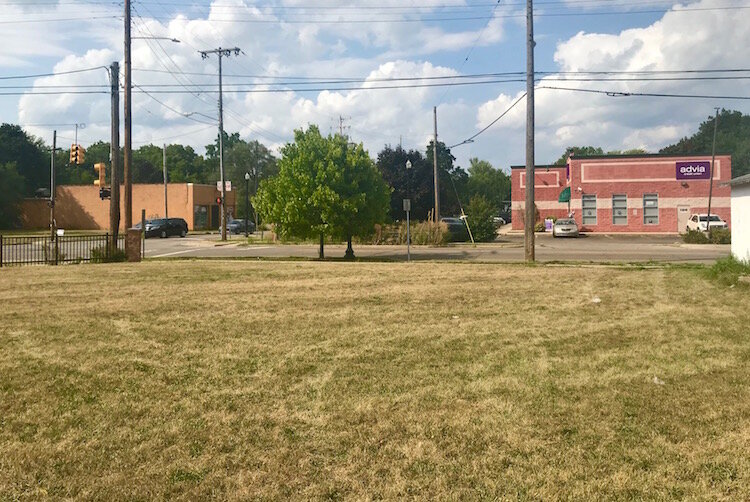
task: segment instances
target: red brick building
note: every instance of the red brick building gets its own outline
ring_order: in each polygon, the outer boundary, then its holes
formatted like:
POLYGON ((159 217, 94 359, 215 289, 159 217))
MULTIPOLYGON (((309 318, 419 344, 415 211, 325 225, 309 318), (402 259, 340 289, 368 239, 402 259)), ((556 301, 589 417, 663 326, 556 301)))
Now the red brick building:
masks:
MULTIPOLYGON (((581 230, 587 232, 654 232, 669 233, 684 232, 691 213, 707 213, 711 155, 683 156, 648 154, 636 155, 570 157, 567 166, 537 166, 535 170, 535 200, 540 220, 550 217, 559 218, 572 213, 581 230), (570 188, 570 202, 558 202, 566 188, 570 188)), ((731 155, 716 155, 715 164, 711 211, 730 223, 730 188, 722 183, 731 180, 731 155)), ((525 166, 513 166, 511 171, 512 229, 523 230, 525 199, 525 166)))

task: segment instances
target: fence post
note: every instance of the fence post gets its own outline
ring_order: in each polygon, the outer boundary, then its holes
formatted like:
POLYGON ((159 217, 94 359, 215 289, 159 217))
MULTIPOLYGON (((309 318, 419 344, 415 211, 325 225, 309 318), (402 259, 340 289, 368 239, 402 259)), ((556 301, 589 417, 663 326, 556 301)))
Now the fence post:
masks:
POLYGON ((57 235, 54 237, 55 255, 55 259, 54 264, 58 266, 59 254, 59 239, 57 235))
POLYGON ((108 262, 109 260, 111 251, 110 246, 111 248, 110 235, 108 231, 105 235, 105 249, 106 247, 105 256, 108 262))
POLYGON ((1 233, 0 235, 0 268, 2 268, 3 264, 3 237, 1 233))

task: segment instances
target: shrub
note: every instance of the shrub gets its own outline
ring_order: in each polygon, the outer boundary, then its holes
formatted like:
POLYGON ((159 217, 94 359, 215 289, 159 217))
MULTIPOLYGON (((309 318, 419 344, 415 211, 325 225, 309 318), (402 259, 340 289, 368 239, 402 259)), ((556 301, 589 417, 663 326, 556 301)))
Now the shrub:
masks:
POLYGON ((711 231, 711 235, 710 237, 711 243, 716 244, 731 244, 731 231, 728 229, 716 229, 711 231))
POLYGON ((698 244, 705 244, 709 243, 709 239, 703 232, 694 230, 688 230, 688 232, 683 235, 683 240, 685 243, 698 244))
MULTIPOLYGON (((411 222, 411 243, 419 245, 432 245, 439 246, 447 244, 450 239, 450 234, 445 223, 436 224, 430 221, 411 222)), ((356 242, 380 245, 397 245, 406 244, 407 240, 407 229, 405 220, 394 224, 382 225, 375 225, 374 232, 369 238, 358 238, 356 242)))
POLYGON ((719 260, 710 268, 707 271, 709 277, 725 285, 738 285, 740 276, 750 276, 750 263, 737 260, 732 256, 719 260))
POLYGON ((535 224, 534 231, 537 232, 544 232, 546 231, 546 227, 544 222, 539 222, 535 224))
POLYGON ((103 246, 91 249, 91 263, 107 263, 122 262, 126 261, 126 255, 124 250, 117 248, 110 252, 108 252, 108 246, 103 246))
MULTIPOLYGON (((412 225, 411 230, 411 243, 418 245, 434 245, 439 246, 447 244, 450 240, 450 233, 446 224, 442 222, 436 224, 431 221, 422 221, 412 225)), ((400 226, 398 236, 398 244, 406 244, 407 240, 407 229, 404 221, 400 226)))
POLYGON ((479 195, 471 198, 468 208, 468 222, 475 240, 481 242, 489 242, 494 241, 497 236, 496 229, 493 218, 496 212, 496 208, 483 196, 479 195))

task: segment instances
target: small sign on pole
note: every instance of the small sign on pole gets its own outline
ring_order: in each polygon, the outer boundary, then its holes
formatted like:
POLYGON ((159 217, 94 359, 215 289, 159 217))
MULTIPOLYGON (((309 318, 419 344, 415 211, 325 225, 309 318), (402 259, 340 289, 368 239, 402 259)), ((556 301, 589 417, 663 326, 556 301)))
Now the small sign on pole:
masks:
MULTIPOLYGON (((225 191, 227 192, 231 192, 232 190, 232 188, 231 181, 225 181, 225 191)), ((217 191, 221 191, 221 181, 217 181, 216 184, 217 191)))
POLYGON ((410 199, 403 199, 403 210, 407 212, 409 212, 411 208, 410 199))

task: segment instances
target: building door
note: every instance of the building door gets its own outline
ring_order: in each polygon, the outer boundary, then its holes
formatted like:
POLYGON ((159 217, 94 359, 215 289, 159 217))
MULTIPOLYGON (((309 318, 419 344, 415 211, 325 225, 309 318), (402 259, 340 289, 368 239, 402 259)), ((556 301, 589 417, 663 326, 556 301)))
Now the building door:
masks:
POLYGON ((678 206, 677 210, 678 214, 677 220, 678 232, 682 233, 686 232, 687 225, 690 214, 690 207, 686 206, 678 206))

